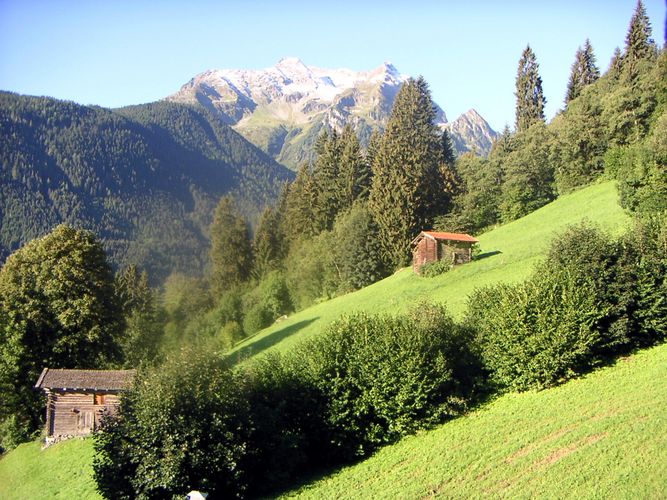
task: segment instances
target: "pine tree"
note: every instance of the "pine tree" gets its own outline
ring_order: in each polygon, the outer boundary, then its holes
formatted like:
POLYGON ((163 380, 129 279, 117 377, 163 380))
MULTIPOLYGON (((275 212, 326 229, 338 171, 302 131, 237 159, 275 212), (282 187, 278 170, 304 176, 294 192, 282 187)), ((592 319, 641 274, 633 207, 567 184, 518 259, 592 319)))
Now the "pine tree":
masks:
POLYGON ((523 52, 519 63, 516 82, 516 131, 524 131, 537 121, 545 121, 544 108, 546 100, 543 94, 541 78, 539 74, 539 66, 537 62, 536 57, 529 45, 523 52))
POLYGON ((341 155, 341 143, 338 133, 334 130, 330 133, 325 132, 319 136, 315 147, 316 157, 312 172, 316 194, 316 199, 314 207, 314 211, 317 233, 331 229, 336 216, 340 209, 340 189, 339 182, 341 155))
POLYGON ((304 163, 298 171, 295 179, 289 186, 284 204, 284 210, 281 216, 281 224, 283 235, 288 246, 295 241, 303 237, 309 238, 314 236, 318 233, 316 225, 315 214, 315 206, 317 202, 317 193, 315 189, 314 180, 310 167, 307 163, 304 163))
POLYGON ((442 157, 440 167, 440 173, 442 181, 443 195, 446 196, 446 202, 448 206, 454 197, 462 192, 463 186, 463 182, 456 169, 456 154, 450 134, 447 130, 443 130, 441 139, 442 157))
POLYGON ((575 61, 572 66, 565 101, 566 106, 572 100, 579 96, 583 88, 597 80, 600 73, 598 68, 595 63, 596 59, 591 44, 587 38, 583 48, 579 47, 575 56, 575 61))
POLYGON ((631 19, 626 38, 626 42, 625 51, 623 55, 623 68, 628 70, 631 75, 635 74, 636 66, 638 61, 650 58, 656 53, 655 43, 651 38, 652 31, 649 19, 642 1, 638 0, 635 11, 631 19))
POLYGON ((339 194, 339 211, 350 209, 356 200, 364 200, 368 198, 371 183, 372 175, 371 169, 362 153, 360 144, 356 134, 351 125, 347 125, 344 129, 340 137, 340 145, 341 155, 340 159, 339 194))
POLYGON ((256 278, 260 279, 266 276, 269 272, 278 268, 280 259, 279 223, 277 213, 268 206, 262 213, 254 236, 253 245, 254 258, 253 261, 253 273, 256 278))
POLYGON ((409 253, 409 243, 420 230, 431 226, 442 199, 443 188, 439 168, 442 162, 441 135, 434 124, 435 110, 427 84, 422 77, 415 80, 411 79, 404 83, 396 98, 386 129, 373 162, 373 178, 369 201, 371 210, 377 222, 384 255, 389 269, 406 264, 409 253))
POLYGON ((237 284, 248 280, 252 269, 252 251, 249 230, 247 222, 238 212, 231 196, 225 196, 220 201, 216 209, 213 222, 211 226, 211 244, 210 257, 212 265, 212 284, 215 293, 220 294, 237 284))
POLYGON ((619 47, 616 47, 611 60, 607 73, 612 79, 617 79, 622 69, 623 56, 619 47))

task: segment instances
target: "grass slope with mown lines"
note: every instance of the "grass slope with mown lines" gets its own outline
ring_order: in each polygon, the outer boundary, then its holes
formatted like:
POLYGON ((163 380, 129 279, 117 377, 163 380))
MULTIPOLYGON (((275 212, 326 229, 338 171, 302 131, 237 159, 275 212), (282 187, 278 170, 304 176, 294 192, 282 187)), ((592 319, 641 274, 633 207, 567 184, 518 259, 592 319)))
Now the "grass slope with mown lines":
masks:
POLYGON ((392 276, 358 291, 321 303, 294 314, 289 318, 266 329, 236 346, 232 353, 240 358, 256 354, 270 348, 287 349, 295 343, 317 332, 343 314, 349 314, 356 311, 377 312, 395 312, 403 310, 422 299, 444 302, 455 317, 460 318, 464 312, 467 298, 475 288, 497 282, 517 282, 527 278, 534 266, 545 254, 553 237, 567 226, 586 219, 613 233, 621 233, 630 220, 619 205, 615 182, 605 182, 590 186, 560 198, 546 206, 518 220, 496 228, 479 236, 482 258, 434 278, 421 278, 413 274, 410 268, 402 269, 392 276))
POLYGON ((384 448, 368 459, 288 494, 302 498, 421 498, 426 497, 475 498, 483 496, 514 498, 540 497, 545 498, 666 498, 667 491, 667 345, 662 345, 619 360, 614 366, 604 368, 556 388, 538 392, 505 395, 477 410, 430 431, 406 438, 394 445, 384 448))
POLYGON ((51 499, 55 498, 80 499, 92 499, 103 498, 97 493, 92 473, 92 461, 94 453, 92 439, 74 439, 61 442, 43 450, 41 448, 41 442, 36 441, 23 444, 0 459, 0 499, 51 499))

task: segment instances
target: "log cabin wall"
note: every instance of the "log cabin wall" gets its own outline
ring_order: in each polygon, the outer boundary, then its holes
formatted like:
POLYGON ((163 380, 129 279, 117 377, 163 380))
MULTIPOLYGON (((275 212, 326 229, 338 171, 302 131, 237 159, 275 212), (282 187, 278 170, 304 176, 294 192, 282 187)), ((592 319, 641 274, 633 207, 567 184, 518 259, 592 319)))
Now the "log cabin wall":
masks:
POLYGON ((47 408, 47 433, 49 437, 74 436, 81 436, 90 434, 101 422, 102 415, 105 411, 115 412, 120 402, 117 393, 105 391, 95 392, 50 391, 48 395, 47 408))

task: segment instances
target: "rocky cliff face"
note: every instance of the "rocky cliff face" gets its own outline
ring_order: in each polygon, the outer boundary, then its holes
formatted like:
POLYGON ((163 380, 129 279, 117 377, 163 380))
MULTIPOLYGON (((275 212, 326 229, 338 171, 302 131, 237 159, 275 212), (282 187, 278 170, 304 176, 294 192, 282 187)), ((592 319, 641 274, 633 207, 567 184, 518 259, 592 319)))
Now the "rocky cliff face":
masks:
MULTIPOLYGON (((270 68, 259 70, 209 70, 193 78, 167 100, 186 103, 197 103, 216 114, 220 119, 282 163, 293 169, 310 158, 315 140, 323 129, 341 129, 347 124, 353 125, 363 143, 367 142, 373 129, 382 129, 390 113, 395 97, 401 86, 409 77, 401 73, 389 62, 373 70, 357 72, 347 69, 326 69, 306 65, 298 58, 285 58, 270 68)), ((495 134, 481 117, 479 122, 469 116, 466 122, 470 126, 448 124, 444 110, 436 106, 437 124, 450 130, 457 148, 462 151, 475 149, 482 154, 488 152, 488 138, 495 134), (478 144, 475 133, 482 133, 478 144)))

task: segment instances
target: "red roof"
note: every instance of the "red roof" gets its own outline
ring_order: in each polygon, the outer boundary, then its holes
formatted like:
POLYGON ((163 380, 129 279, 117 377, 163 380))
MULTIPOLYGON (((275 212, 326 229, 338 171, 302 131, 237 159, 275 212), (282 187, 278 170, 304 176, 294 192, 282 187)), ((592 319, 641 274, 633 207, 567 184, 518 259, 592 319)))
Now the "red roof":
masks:
POLYGON ((479 241, 471 236, 467 234, 457 233, 439 232, 429 231, 422 231, 422 233, 438 240, 442 240, 455 241, 476 243, 479 241))

